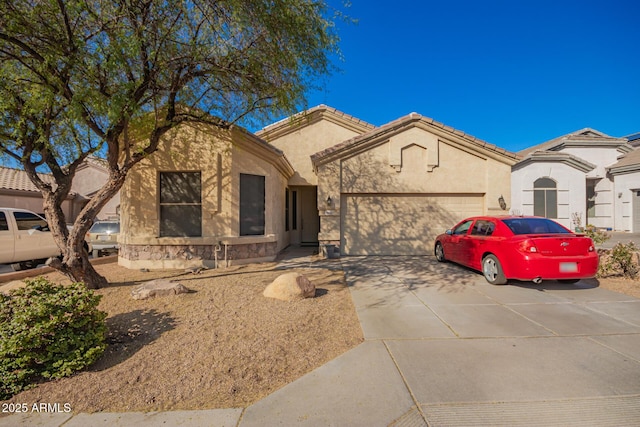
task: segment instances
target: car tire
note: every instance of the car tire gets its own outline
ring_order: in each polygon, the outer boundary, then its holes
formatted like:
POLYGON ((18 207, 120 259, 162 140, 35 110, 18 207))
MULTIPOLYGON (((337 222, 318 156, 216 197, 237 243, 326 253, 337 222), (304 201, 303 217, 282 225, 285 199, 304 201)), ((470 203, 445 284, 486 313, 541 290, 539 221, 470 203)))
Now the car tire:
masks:
POLYGON ((558 281, 559 283, 568 284, 574 284, 580 281, 580 279, 559 279, 558 281))
POLYGON ((100 255, 100 251, 97 249, 93 249, 92 254, 94 259, 95 258, 99 258, 100 255))
POLYGON ((437 242, 434 249, 434 253, 438 262, 444 262, 447 260, 446 259, 443 247, 441 243, 437 242))
POLYGON ((507 283, 507 280, 505 276, 500 263, 497 257, 492 254, 490 254, 483 258, 482 263, 482 272, 484 276, 488 283, 495 285, 503 285, 507 283))

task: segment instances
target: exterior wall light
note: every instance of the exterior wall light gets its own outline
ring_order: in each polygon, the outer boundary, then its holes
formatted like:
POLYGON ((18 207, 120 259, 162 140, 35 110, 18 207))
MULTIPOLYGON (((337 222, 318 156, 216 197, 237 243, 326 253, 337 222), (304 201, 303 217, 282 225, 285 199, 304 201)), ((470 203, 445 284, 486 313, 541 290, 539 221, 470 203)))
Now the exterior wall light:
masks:
POLYGON ((507 206, 504 197, 501 195, 498 199, 498 200, 500 207, 502 210, 506 210, 507 206))
POLYGON ((331 207, 332 205, 332 200, 330 196, 328 196, 326 201, 327 205, 327 206, 331 207))

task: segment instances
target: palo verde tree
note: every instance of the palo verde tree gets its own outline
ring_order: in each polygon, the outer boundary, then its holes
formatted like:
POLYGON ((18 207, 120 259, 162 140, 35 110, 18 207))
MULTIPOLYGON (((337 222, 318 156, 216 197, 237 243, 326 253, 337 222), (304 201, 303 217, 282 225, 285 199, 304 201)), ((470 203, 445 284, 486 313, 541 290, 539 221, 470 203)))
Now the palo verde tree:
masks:
POLYGON ((332 54, 337 52, 338 40, 328 6, 319 0, 0 0, 0 153, 19 162, 44 197, 44 211, 63 259, 51 259, 50 264, 75 281, 81 281, 93 289, 107 283, 92 267, 83 248, 83 238, 100 210, 119 190, 132 166, 157 150, 161 136, 185 121, 205 121, 224 128, 250 119, 263 120, 278 114, 294 112, 305 103, 304 95, 318 79, 330 73, 332 54), (69 231, 61 204, 69 193, 76 169, 90 154, 104 157, 108 166, 109 179, 82 210, 69 231), (143 144, 136 136, 135 150, 129 138, 130 124, 144 122, 143 144), (36 170, 51 172, 55 183, 43 182, 36 170))

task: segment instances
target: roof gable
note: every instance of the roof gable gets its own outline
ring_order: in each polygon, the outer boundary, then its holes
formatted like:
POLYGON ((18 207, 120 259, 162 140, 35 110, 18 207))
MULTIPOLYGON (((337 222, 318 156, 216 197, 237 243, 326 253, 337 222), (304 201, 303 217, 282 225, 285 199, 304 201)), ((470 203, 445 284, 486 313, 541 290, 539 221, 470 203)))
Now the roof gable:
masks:
POLYGON ((433 134, 440 139, 457 142, 469 149, 483 153, 488 156, 493 157, 505 163, 514 164, 519 158, 518 154, 510 152, 453 128, 445 125, 430 118, 416 113, 411 113, 407 115, 370 131, 312 155, 311 160, 315 167, 334 160, 351 156, 364 151, 387 140, 393 136, 414 127, 423 129, 433 134))
POLYGON ((520 151, 519 150, 518 154, 525 157, 535 152, 542 151, 560 151, 568 147, 609 147, 614 148, 623 153, 628 153, 633 149, 627 142, 627 138, 620 138, 612 137, 594 129, 590 128, 585 128, 556 138, 551 140, 520 151))
POLYGON ((359 134, 364 133, 376 128, 375 126, 350 115, 344 113, 334 108, 322 104, 307 110, 281 120, 265 127, 254 134, 267 141, 273 140, 311 125, 322 120, 326 120, 351 130, 359 134))
POLYGON ((512 170, 516 170, 535 162, 553 162, 562 163, 586 173, 596 168, 596 165, 578 157, 568 153, 552 151, 535 151, 519 162, 512 167, 512 170))
POLYGON ((608 168, 609 172, 613 174, 618 174, 631 172, 640 171, 640 147, 627 154, 623 157, 617 162, 608 168))

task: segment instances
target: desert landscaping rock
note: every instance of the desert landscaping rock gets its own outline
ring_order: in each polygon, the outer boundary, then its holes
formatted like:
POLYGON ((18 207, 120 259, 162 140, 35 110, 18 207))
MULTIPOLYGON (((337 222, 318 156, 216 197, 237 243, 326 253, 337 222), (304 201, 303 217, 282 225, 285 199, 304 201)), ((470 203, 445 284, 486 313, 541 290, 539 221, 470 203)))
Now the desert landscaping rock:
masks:
POLYGON ((265 297, 279 299, 285 301, 293 301, 307 298, 315 297, 315 285, 309 281, 307 277, 298 273, 294 272, 280 275, 270 284, 266 287, 263 294, 265 297))
POLYGON ((132 291, 132 298, 138 300, 166 296, 182 294, 183 293, 189 293, 190 290, 180 283, 172 280, 164 279, 157 279, 148 282, 137 288, 132 291))

